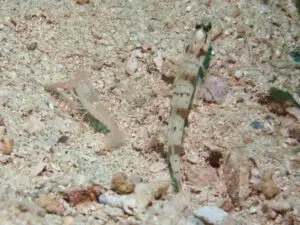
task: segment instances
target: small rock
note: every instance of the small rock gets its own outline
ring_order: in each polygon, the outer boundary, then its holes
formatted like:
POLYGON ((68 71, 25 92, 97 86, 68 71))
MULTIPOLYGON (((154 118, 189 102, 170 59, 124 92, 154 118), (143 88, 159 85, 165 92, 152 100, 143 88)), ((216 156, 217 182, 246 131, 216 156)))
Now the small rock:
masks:
POLYGON ((150 172, 155 173, 163 170, 167 168, 168 166, 166 163, 162 162, 157 162, 153 163, 150 167, 150 172))
MULTIPOLYGON (((291 164, 292 168, 297 169, 295 170, 299 170, 300 168, 300 155, 298 152, 298 156, 294 157, 291 158, 290 161, 291 159, 291 164)), ((295 150, 299 152, 300 152, 300 147, 297 148, 293 150, 295 151, 295 150)))
MULTIPOLYGON (((281 214, 277 215, 277 216, 274 221, 274 224, 284 224, 283 219, 283 215, 279 215, 281 214)), ((298 222, 300 221, 299 219, 298 222)))
POLYGON ((99 71, 103 68, 104 64, 105 63, 99 63, 97 62, 95 63, 90 67, 94 70, 99 71))
POLYGON ((193 152, 188 152, 187 155, 187 161, 193 164, 199 164, 201 161, 201 159, 198 154, 197 154, 193 152))
POLYGON ((138 183, 135 188, 134 192, 137 202, 141 203, 143 206, 144 207, 148 206, 149 205, 151 201, 155 200, 160 199, 164 196, 165 196, 170 185, 169 181, 164 181, 160 180, 162 181, 158 181, 151 183, 138 183))
POLYGON ((4 136, 5 137, 0 137, 0 153, 4 154, 5 155, 10 155, 12 152, 14 144, 14 139, 12 137, 4 136))
POLYGON ((252 167, 251 172, 252 177, 259 178, 260 177, 260 173, 258 169, 257 168, 253 168, 252 167))
POLYGON ((167 191, 168 190, 170 185, 168 181, 157 181, 152 184, 153 186, 153 190, 152 194, 154 198, 155 199, 157 200, 162 198, 162 197, 166 195, 167 191))
POLYGON ((134 190, 135 185, 132 181, 128 180, 127 175, 121 172, 116 174, 115 174, 112 179, 111 186, 111 190, 119 194, 128 194, 133 192, 134 190))
POLYGON ((290 137, 289 131, 287 127, 282 127, 282 129, 281 127, 279 131, 282 136, 286 138, 290 137))
POLYGON ((225 98, 227 93, 228 93, 228 86, 226 80, 223 78, 214 76, 210 76, 206 78, 202 87, 200 88, 199 89, 199 94, 198 96, 208 102, 212 102, 221 103, 221 101, 225 98))
POLYGON ((269 203, 269 207, 273 209, 275 212, 283 214, 284 213, 292 209, 291 204, 290 206, 289 202, 285 201, 273 201, 269 203))
MULTIPOLYGON (((96 209, 98 208, 97 206, 91 210, 94 210, 92 211, 91 212, 91 216, 98 221, 96 224, 104 224, 105 221, 108 221, 109 217, 109 215, 103 211, 102 207, 102 205, 100 209, 96 209)), ((113 225, 117 225, 114 223, 110 224, 113 225)), ((109 224, 108 222, 107 224, 109 224)))
POLYGON ((250 126, 254 128, 255 129, 263 129, 264 128, 261 124, 261 123, 257 121, 254 121, 250 123, 250 126))
POLYGON ((218 180, 218 178, 217 173, 215 169, 211 167, 206 167, 202 166, 204 167, 190 167, 188 171, 186 171, 186 178, 189 184, 195 187, 204 187, 212 184, 218 180))
POLYGON ((158 56, 156 56, 153 60, 159 72, 161 72, 164 64, 164 61, 160 53, 158 56))
POLYGON ((252 206, 249 210, 250 214, 256 214, 257 212, 257 208, 253 207, 252 206))
POLYGON ((74 217, 70 216, 66 216, 62 218, 62 221, 63 225, 73 225, 74 221, 74 217))
POLYGON ((37 42, 34 42, 27 44, 27 46, 26 46, 29 51, 32 51, 36 49, 38 45, 38 43, 37 42))
POLYGON ((110 190, 99 196, 99 202, 102 204, 109 205, 109 206, 122 208, 125 212, 126 213, 130 215, 134 215, 138 213, 144 212, 146 208, 149 204, 151 200, 152 199, 146 199, 150 201, 145 202, 141 202, 135 195, 118 195, 110 190))
POLYGON ((106 206, 103 211, 109 215, 109 216, 113 217, 117 217, 124 216, 124 211, 122 209, 115 207, 106 206))
POLYGON ((225 217, 227 217, 228 213, 227 213, 221 209, 215 206, 205 206, 200 208, 199 208, 194 211, 194 215, 205 223, 207 223, 213 225, 222 225, 222 223, 225 217))
POLYGON ((206 148, 211 152, 220 152, 222 155, 223 153, 225 150, 225 149, 219 146, 214 144, 211 140, 206 140, 204 141, 203 142, 203 143, 205 147, 206 148))
POLYGON ((222 204, 221 209, 222 209, 226 212, 229 212, 233 210, 234 208, 234 206, 231 200, 229 199, 225 200, 222 204))
POLYGON ((254 139, 249 137, 244 137, 244 143, 247 144, 255 142, 254 141, 254 139))
POLYGON ((272 178, 272 174, 270 171, 266 171, 263 177, 263 178, 259 184, 255 187, 259 192, 263 193, 263 194, 267 199, 271 199, 275 197, 279 192, 279 189, 274 182, 272 178))
POLYGON ((43 208, 49 213, 51 214, 62 215, 63 213, 63 208, 61 203, 55 198, 45 194, 41 196, 40 197, 38 200, 38 204, 43 208))
POLYGON ((269 209, 267 213, 267 218, 273 220, 277 217, 277 216, 276 212, 271 209, 269 209))
POLYGON ((128 75, 132 75, 137 71, 138 67, 138 63, 135 55, 133 54, 129 59, 127 63, 126 68, 125 70, 128 75))
POLYGON ((89 0, 76 0, 76 3, 82 5, 82 4, 86 4, 89 3, 89 0))
POLYGON ((141 137, 137 137, 132 144, 132 147, 137 151, 142 151, 145 147, 146 143, 145 145, 145 139, 144 139, 141 137))
POLYGON ((101 185, 97 184, 95 184, 85 189, 73 190, 65 195, 64 198, 74 206, 75 206, 82 203, 91 202, 96 202, 98 198, 98 197, 102 192, 103 189, 101 185))
POLYGON ((192 8, 192 6, 190 5, 188 6, 187 6, 185 11, 188 12, 190 12, 192 8))
POLYGON ((246 35, 247 31, 245 28, 239 25, 237 25, 237 37, 240 38, 244 37, 246 35))
POLYGON ((27 122, 24 127, 24 130, 30 134, 36 134, 42 131, 44 127, 42 122, 37 118, 31 117, 27 122))
POLYGON ((276 49, 273 55, 273 58, 277 59, 280 58, 281 54, 280 50, 277 49, 277 51, 276 49))
MULTIPOLYGON (((231 64, 235 64, 238 60, 237 55, 236 55, 232 53, 228 53, 227 56, 227 62, 231 64)), ((242 72, 239 68, 238 70, 237 68, 236 73, 240 73, 240 77, 242 74, 242 72)), ((240 78, 239 76, 237 79, 240 78)))
POLYGON ((152 53, 153 51, 153 49, 151 45, 149 44, 144 43, 141 47, 141 49, 143 53, 148 52, 152 53))
POLYGON ((231 16, 234 18, 238 17, 241 13, 241 10, 237 7, 235 7, 232 9, 231 16))
MULTIPOLYGON (((140 59, 144 58, 144 56, 143 52, 139 50, 135 50, 135 52, 134 50, 131 56, 132 57, 136 57, 134 58, 140 59)), ((144 46, 146 49, 147 47, 148 46, 144 46)), ((141 47, 142 48, 143 48, 143 44, 141 47)))
POLYGON ((36 203, 29 200, 23 199, 18 202, 15 203, 17 204, 16 207, 22 212, 30 212, 31 216, 33 214, 44 217, 46 213, 46 211, 37 204, 36 203))
POLYGON ((234 76, 236 79, 240 79, 241 78, 243 74, 241 70, 235 70, 234 72, 234 76))

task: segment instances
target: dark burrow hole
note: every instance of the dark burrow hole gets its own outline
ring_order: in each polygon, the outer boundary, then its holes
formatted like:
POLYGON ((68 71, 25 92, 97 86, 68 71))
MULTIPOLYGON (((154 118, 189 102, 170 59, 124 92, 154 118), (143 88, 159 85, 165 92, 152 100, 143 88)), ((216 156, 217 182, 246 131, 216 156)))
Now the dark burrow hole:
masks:
POLYGON ((221 152, 215 151, 211 151, 209 156, 207 157, 206 162, 207 162, 214 168, 220 168, 222 162, 221 158, 222 160, 223 156, 221 152))

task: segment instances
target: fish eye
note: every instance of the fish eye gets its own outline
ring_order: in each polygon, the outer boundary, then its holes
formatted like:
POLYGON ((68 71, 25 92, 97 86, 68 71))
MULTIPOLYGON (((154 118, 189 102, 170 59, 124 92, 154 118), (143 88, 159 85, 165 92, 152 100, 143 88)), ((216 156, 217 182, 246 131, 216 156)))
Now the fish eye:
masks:
POLYGON ((205 32, 208 32, 211 28, 212 25, 211 22, 207 21, 204 25, 203 27, 204 27, 205 32))
POLYGON ((212 25, 210 21, 208 20, 200 20, 196 23, 195 28, 196 30, 203 29, 204 29, 205 32, 208 32, 211 28, 212 25))
POLYGON ((202 28, 203 26, 204 25, 202 20, 201 20, 197 22, 195 26, 195 29, 198 30, 202 28))

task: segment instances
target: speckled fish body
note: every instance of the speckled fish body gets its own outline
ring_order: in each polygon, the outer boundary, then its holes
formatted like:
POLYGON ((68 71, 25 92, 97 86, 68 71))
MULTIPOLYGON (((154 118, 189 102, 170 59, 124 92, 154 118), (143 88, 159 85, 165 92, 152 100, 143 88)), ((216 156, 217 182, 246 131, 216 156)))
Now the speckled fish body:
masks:
POLYGON ((168 146, 169 160, 172 180, 176 191, 181 191, 181 185, 180 162, 181 153, 183 152, 182 145, 182 141, 184 132, 185 122, 187 119, 188 113, 196 88, 198 82, 203 77, 199 77, 199 70, 203 71, 202 65, 210 45, 210 37, 209 33, 210 27, 210 23, 205 24, 201 22, 196 24, 196 28, 191 42, 186 50, 186 54, 181 64, 180 69, 176 78, 171 105, 171 113, 168 125, 168 146))

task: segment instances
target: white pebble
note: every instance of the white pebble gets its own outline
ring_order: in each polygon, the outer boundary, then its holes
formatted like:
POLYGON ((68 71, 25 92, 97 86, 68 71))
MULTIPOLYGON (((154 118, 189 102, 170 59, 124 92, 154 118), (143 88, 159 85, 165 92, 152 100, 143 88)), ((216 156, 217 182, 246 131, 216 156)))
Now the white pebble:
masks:
POLYGON ((154 173, 161 171, 167 168, 168 166, 166 163, 162 162, 156 162, 150 166, 150 171, 154 173))
POLYGON ((281 53, 278 49, 277 49, 274 53, 274 58, 278 59, 279 57, 280 59, 281 53))
POLYGON ((133 57, 130 57, 127 63, 126 68, 126 72, 128 75, 132 75, 136 72, 138 68, 138 64, 137 60, 135 56, 131 56, 133 57))
POLYGON ((159 55, 153 59, 154 62, 158 70, 161 71, 163 66, 164 61, 163 60, 162 56, 160 55, 159 55))
POLYGON ((215 206, 206 206, 199 208, 194 211, 194 215, 205 223, 211 224, 214 225, 222 225, 222 223, 225 217, 227 217, 228 213, 221 209, 215 206))
POLYGON ((186 12, 190 12, 192 7, 189 5, 188 7, 187 5, 186 12))
POLYGON ((249 210, 250 214, 256 214, 257 212, 257 208, 253 207, 252 206, 249 210))
POLYGON ((241 70, 237 70, 235 73, 235 77, 238 78, 239 78, 243 75, 242 74, 241 70))

